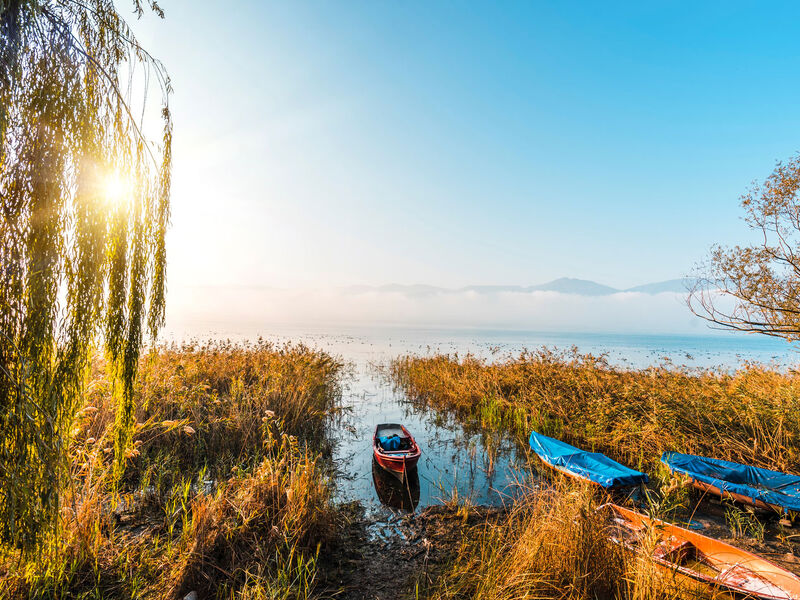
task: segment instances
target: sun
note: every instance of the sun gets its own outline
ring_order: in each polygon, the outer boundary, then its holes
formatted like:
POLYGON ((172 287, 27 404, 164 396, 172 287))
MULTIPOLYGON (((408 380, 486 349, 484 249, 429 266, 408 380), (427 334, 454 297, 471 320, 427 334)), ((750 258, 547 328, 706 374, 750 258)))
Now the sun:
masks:
POLYGON ((132 194, 133 187, 130 179, 118 171, 106 173, 102 183, 103 195, 107 203, 114 206, 128 203, 132 194))

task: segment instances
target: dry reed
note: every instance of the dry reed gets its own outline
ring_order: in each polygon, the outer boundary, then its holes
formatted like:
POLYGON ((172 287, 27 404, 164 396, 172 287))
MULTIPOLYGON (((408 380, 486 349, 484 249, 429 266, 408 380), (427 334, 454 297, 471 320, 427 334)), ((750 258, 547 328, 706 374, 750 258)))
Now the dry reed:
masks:
POLYGON ((598 501, 594 490, 586 486, 568 485, 563 480, 556 486, 531 491, 515 504, 507 518, 498 523, 487 523, 465 533, 457 556, 450 567, 439 578, 429 597, 436 600, 517 600, 521 599, 566 600, 608 599, 613 600, 671 600, 714 597, 714 593, 655 564, 645 553, 634 555, 612 542, 604 518, 595 511, 598 501))
POLYGON ((306 598, 313 593, 318 548, 327 542, 332 530, 331 488, 319 463, 328 417, 338 410, 341 364, 326 354, 302 346, 246 345, 223 343, 161 347, 142 359, 136 393, 138 403, 134 441, 128 453, 127 475, 118 486, 112 476, 114 396, 101 359, 94 362, 70 447, 71 487, 63 502, 58 534, 47 540, 37 556, 25 556, 11 547, 0 548, 0 598, 175 598, 196 589, 203 598, 306 598))
POLYGON ((532 429, 585 448, 600 451, 624 463, 644 470, 657 470, 661 453, 668 450, 707 455, 779 470, 800 472, 800 378, 795 370, 785 373, 752 364, 734 372, 692 371, 667 365, 634 370, 611 367, 603 357, 542 349, 526 352, 502 362, 490 363, 472 356, 401 357, 391 364, 391 375, 415 403, 455 415, 469 427, 480 430, 511 433, 524 446, 532 429))

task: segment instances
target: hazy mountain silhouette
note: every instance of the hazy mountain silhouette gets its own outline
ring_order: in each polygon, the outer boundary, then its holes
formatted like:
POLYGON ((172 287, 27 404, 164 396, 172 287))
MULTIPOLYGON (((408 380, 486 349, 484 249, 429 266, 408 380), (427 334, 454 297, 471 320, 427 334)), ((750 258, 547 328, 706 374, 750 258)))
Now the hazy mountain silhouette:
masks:
POLYGON ((550 291, 588 296, 597 296, 614 294, 619 292, 620 290, 588 280, 569 278, 560 278, 550 282, 538 285, 528 287, 526 291, 550 291))
POLYGON ((565 277, 541 284, 525 286, 515 285, 473 285, 457 289, 453 289, 421 284, 408 285, 400 284, 390 284, 377 286, 359 285, 342 288, 346 293, 359 294, 375 292, 384 293, 397 293, 412 297, 468 292, 478 294, 515 293, 528 293, 536 291, 546 291, 583 296, 605 296, 625 292, 632 292, 648 294, 671 293, 684 293, 693 280, 685 279, 675 279, 641 285, 622 290, 592 281, 565 277))
POLYGON ((633 292, 638 292, 652 294, 667 292, 686 293, 694 282, 692 279, 680 278, 655 283, 647 284, 629 288, 624 291, 633 292))

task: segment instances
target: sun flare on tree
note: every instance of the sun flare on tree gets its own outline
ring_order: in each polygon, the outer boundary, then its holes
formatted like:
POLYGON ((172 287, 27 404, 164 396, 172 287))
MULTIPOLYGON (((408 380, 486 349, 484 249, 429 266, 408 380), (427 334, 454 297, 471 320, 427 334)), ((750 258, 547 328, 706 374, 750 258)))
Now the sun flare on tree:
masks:
MULTIPOLYGON (((99 0, 78 3, 65 0, 1 0, 0 5, 0 239, 0 537, 30 549, 55 526, 67 475, 65 456, 90 354, 101 338, 114 371, 117 406, 114 472, 120 476, 133 422, 133 386, 145 329, 155 336, 164 319, 165 275, 165 232, 168 225, 171 155, 170 85, 164 67, 140 46, 111 1, 99 0), (159 117, 163 126, 154 141, 148 134, 159 117), (148 82, 151 92, 156 82, 160 94, 147 94, 148 82)), ((133 1, 134 12, 140 18, 147 8, 163 16, 156 2, 133 1)))
POLYGON ((116 171, 112 171, 104 175, 102 182, 104 198, 110 209, 122 204, 127 204, 134 190, 133 184, 128 176, 116 171))

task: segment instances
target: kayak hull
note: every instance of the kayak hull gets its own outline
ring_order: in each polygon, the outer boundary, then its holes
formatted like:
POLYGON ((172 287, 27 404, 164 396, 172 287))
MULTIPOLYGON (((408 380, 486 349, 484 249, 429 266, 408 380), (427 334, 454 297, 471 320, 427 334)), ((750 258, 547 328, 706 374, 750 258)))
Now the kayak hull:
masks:
POLYGON ((585 451, 574 447, 561 441, 545 436, 534 431, 530 434, 529 442, 531 449, 551 468, 569 477, 589 482, 605 489, 612 489, 634 487, 648 483, 648 475, 629 468, 614 461, 603 454, 585 451))
POLYGON ((662 462, 668 466, 673 473, 677 473, 690 477, 695 488, 703 492, 742 503, 760 509, 791 513, 800 513, 800 476, 770 470, 724 460, 666 451, 662 456, 662 462))
POLYGON ((765 511, 772 510, 782 511, 782 508, 776 505, 768 504, 756 498, 749 497, 742 494, 723 490, 713 484, 707 483, 693 479, 692 482, 693 487, 704 494, 711 494, 719 497, 722 499, 727 499, 765 511))
POLYGON ((739 597, 756 598, 764 600, 800 600, 800 577, 761 557, 721 541, 641 514, 614 504, 607 504, 597 508, 609 516, 609 537, 615 543, 632 552, 641 553, 645 547, 650 549, 650 558, 663 568, 694 580, 714 589, 739 597), (658 539, 655 546, 640 543, 655 531, 658 539))

